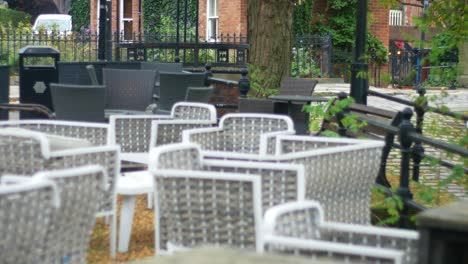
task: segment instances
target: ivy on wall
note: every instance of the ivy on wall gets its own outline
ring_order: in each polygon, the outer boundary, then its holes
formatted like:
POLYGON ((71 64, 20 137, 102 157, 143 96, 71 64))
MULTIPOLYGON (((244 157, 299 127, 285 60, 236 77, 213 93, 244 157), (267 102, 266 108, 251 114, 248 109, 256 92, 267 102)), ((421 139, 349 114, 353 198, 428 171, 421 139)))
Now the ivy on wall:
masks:
POLYGON ((82 29, 86 29, 90 27, 90 0, 71 0, 70 13, 72 17, 73 29, 75 31, 81 31, 82 29))
MULTIPOLYGON (((179 24, 182 35, 184 19, 185 0, 170 1, 166 0, 142 0, 143 19, 143 23, 145 31, 153 32, 163 34, 175 34, 177 22, 177 1, 179 1, 179 24)), ((187 30, 194 32, 196 23, 197 13, 196 15, 197 1, 195 0, 187 0, 187 30)))
POLYGON ((294 8, 293 19, 293 34, 296 35, 308 35, 312 34, 312 22, 313 16, 312 11, 315 0, 303 0, 300 4, 296 4, 294 8))

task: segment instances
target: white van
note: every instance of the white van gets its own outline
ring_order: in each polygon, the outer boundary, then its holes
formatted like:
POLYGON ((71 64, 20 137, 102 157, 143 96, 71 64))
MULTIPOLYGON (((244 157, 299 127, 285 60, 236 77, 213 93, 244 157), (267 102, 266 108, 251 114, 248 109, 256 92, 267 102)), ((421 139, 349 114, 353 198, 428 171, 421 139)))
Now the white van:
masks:
POLYGON ((58 14, 42 14, 37 17, 32 29, 35 34, 37 34, 41 28, 45 28, 47 34, 51 34, 54 28, 56 29, 60 35, 64 35, 64 34, 68 35, 72 33, 72 18, 70 15, 58 14))

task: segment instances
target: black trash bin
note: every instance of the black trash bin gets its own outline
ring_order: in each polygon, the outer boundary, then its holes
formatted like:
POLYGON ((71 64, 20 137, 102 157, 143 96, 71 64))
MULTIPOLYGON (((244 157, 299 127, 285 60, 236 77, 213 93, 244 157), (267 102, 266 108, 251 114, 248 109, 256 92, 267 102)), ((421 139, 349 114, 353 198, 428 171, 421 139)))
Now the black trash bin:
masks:
MULTIPOLYGON (((7 65, 0 65, 0 104, 5 103, 9 103, 9 66, 7 65)), ((0 120, 7 120, 8 118, 8 112, 0 109, 0 120)))
MULTIPOLYGON (((60 52, 55 48, 47 46, 26 46, 19 50, 19 79, 20 103, 25 103, 40 104, 45 106, 53 111, 53 108, 49 84, 58 81, 57 63, 60 59, 60 52)), ((29 119, 40 118, 40 116, 31 112, 22 112, 20 118, 23 119, 29 119)))

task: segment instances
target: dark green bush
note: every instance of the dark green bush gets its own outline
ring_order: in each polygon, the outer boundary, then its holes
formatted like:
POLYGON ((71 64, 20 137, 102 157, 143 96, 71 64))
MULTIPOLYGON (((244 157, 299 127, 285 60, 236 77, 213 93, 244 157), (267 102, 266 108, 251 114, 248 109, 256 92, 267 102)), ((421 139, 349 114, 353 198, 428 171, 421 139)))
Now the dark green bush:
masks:
POLYGON ((19 11, 14 10, 2 7, 0 7, 0 25, 11 25, 16 27, 20 24, 27 26, 31 26, 30 25, 31 16, 25 12, 19 11))

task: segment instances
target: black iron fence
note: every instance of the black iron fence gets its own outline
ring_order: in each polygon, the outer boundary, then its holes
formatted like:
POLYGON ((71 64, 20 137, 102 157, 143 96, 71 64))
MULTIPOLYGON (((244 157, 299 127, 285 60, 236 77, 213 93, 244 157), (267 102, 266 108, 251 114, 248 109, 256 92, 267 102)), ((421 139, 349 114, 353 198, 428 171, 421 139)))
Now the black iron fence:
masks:
POLYGON ((61 53, 61 61, 97 61, 98 49, 98 35, 84 32, 83 33, 65 32, 62 34, 44 34, 35 34, 28 29, 1 27, 0 30, 0 64, 4 64, 12 66, 18 66, 18 51, 22 48, 28 45, 39 46, 50 46, 58 49, 61 53))
MULTIPOLYGON (((213 67, 221 66, 231 68, 245 68, 248 60, 248 39, 246 35, 238 34, 222 34, 208 39, 202 36, 197 38, 194 33, 188 33, 182 37, 175 34, 162 34, 150 32, 132 34, 114 33, 110 42, 112 46, 112 61, 150 61, 173 62, 177 56, 187 67, 200 67, 210 62, 213 67)), ((18 62, 18 52, 20 48, 29 45, 45 45, 53 47, 59 50, 61 54, 61 61, 69 62, 98 61, 98 53, 99 35, 91 32, 73 32, 61 34, 33 34, 28 28, 0 28, 0 64, 6 64, 17 68, 18 62)), ((337 71, 342 66, 332 67, 332 63, 340 63, 349 59, 351 54, 337 51, 332 54, 332 44, 330 35, 321 36, 311 35, 295 37, 293 43, 291 67, 293 76, 304 77, 341 77, 342 72, 337 71)))
POLYGON ((248 47, 247 36, 240 34, 222 34, 208 40, 202 37, 196 38, 196 34, 188 34, 182 38, 174 34, 159 34, 151 32, 145 33, 134 33, 131 37, 123 34, 114 34, 113 42, 114 60, 119 61, 174 61, 177 56, 184 62, 184 66, 202 66, 209 62, 213 66, 246 67, 248 52, 248 47))
MULTIPOLYGON (((427 105, 428 100, 425 95, 425 89, 418 89, 419 96, 415 102, 395 97, 374 91, 369 90, 369 95, 377 96, 381 98, 409 106, 399 113, 399 117, 390 124, 377 121, 376 119, 365 115, 358 115, 359 119, 365 121, 370 125, 384 131, 385 137, 385 145, 382 162, 381 166, 385 169, 389 154, 392 149, 396 149, 400 151, 399 178, 399 182, 398 186, 391 186, 384 173, 379 173, 379 177, 376 182, 387 187, 387 195, 397 195, 401 197, 404 205, 401 211, 399 225, 405 227, 410 226, 410 215, 420 211, 425 210, 425 207, 414 200, 412 191, 410 185, 411 180, 419 182, 422 163, 424 158, 438 162, 428 164, 432 168, 438 166, 450 169, 458 167, 462 176, 467 174, 466 159, 468 155, 468 150, 464 147, 451 143, 423 135, 423 126, 425 114, 432 112, 447 117, 457 118, 465 124, 468 120, 468 116, 433 107, 427 105), (448 160, 440 159, 440 155, 434 156, 433 153, 451 153, 446 156, 454 159, 448 160), (416 113, 415 124, 411 121, 413 114, 412 107, 416 113), (456 157, 460 159, 462 164, 453 162, 457 159, 452 157, 456 157), (398 141, 394 142, 394 136, 398 136, 398 141), (391 187, 396 187, 396 192, 393 192, 391 187), (427 148, 431 148, 432 154, 427 151, 427 148)), ((344 136, 347 134, 347 129, 341 122, 337 122, 340 134, 344 136)), ((339 120, 350 112, 348 108, 343 111, 336 114, 336 120, 339 120)), ((454 174, 450 174, 447 179, 441 179, 441 181, 447 181, 451 178, 455 178, 454 174)), ((343 93, 340 97, 341 100, 346 98, 347 94, 343 93)))
POLYGON ((305 36, 295 36, 293 40, 291 74, 296 77, 330 77, 331 73, 332 47, 331 35, 307 35, 305 36))

